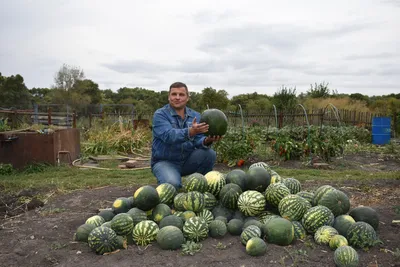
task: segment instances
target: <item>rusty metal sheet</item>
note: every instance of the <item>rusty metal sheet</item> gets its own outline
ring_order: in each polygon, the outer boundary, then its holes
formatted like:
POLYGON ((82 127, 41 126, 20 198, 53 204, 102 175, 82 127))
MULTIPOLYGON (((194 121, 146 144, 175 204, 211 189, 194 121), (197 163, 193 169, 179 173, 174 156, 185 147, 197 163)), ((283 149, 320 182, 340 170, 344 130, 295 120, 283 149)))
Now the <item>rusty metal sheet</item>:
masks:
POLYGON ((27 165, 35 163, 46 163, 54 165, 57 164, 58 151, 69 151, 72 161, 78 158, 80 154, 80 133, 78 129, 72 128, 66 129, 56 130, 55 132, 44 134, 36 132, 24 132, 0 133, 0 163, 7 163, 12 164, 14 168, 19 169, 23 168, 27 165))

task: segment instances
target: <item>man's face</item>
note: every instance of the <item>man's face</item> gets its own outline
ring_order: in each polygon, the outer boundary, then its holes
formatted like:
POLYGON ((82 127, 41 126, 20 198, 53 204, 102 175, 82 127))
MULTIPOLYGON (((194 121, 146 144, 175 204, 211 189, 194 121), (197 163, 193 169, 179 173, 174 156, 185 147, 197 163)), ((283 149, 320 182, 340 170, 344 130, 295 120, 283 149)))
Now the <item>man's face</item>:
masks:
POLYGON ((188 95, 185 87, 181 87, 179 88, 171 88, 169 95, 169 102, 171 106, 175 109, 184 109, 189 99, 189 97, 188 95))

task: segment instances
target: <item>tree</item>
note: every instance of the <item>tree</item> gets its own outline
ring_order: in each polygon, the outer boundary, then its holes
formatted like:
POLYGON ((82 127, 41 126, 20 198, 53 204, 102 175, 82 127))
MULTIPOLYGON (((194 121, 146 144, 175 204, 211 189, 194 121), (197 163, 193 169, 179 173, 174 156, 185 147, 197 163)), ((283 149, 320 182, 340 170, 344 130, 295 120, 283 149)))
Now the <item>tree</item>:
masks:
POLYGON ((21 108, 21 109, 30 107, 31 103, 31 96, 25 84, 22 76, 18 74, 9 77, 3 76, 0 72, 0 106, 10 108, 12 107, 17 108, 21 108))
POLYGON ((35 88, 35 87, 33 88, 28 90, 32 97, 32 99, 35 103, 40 104, 46 104, 51 102, 51 93, 50 95, 51 89, 47 88, 35 88))
POLYGON ((288 88, 284 86, 282 86, 274 95, 272 99, 272 103, 275 104, 276 108, 280 111, 285 112, 283 111, 294 110, 296 107, 297 103, 296 92, 296 88, 288 88))
POLYGON ((317 84, 316 82, 314 87, 311 83, 310 88, 307 92, 307 95, 311 97, 312 98, 326 98, 331 96, 331 92, 332 94, 336 94, 335 93, 334 89, 332 92, 328 87, 329 83, 327 83, 323 82, 324 83, 317 84))
POLYGON ((200 101, 202 109, 206 109, 208 104, 209 108, 214 108, 223 110, 227 108, 229 101, 228 96, 227 98, 228 94, 225 90, 218 90, 214 89, 211 87, 207 87, 202 90, 202 94, 201 101, 200 101))
POLYGON ((66 91, 68 91, 73 88, 73 87, 77 81, 82 80, 86 77, 85 76, 83 70, 75 66, 70 66, 64 63, 63 65, 56 74, 54 78, 54 82, 55 82, 54 88, 62 89, 66 91))
POLYGON ((71 89, 71 92, 73 92, 86 96, 90 97, 90 104, 97 104, 101 103, 102 99, 101 91, 100 90, 97 83, 95 83, 91 80, 90 79, 87 79, 83 80, 77 80, 74 85, 71 89))
POLYGON ((364 101, 368 102, 369 99, 367 95, 364 95, 360 93, 352 93, 354 94, 350 94, 349 96, 351 100, 357 100, 364 101))

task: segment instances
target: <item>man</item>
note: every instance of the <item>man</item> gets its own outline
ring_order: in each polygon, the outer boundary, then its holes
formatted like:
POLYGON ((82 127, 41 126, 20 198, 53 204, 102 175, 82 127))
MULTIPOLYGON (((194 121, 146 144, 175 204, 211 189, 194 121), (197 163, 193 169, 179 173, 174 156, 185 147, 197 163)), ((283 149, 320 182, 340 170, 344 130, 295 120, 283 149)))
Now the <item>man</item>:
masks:
POLYGON ((153 140, 152 147, 151 168, 153 173, 157 179, 158 184, 165 183, 169 183, 173 185, 177 188, 181 188, 181 177, 187 175, 197 172, 204 175, 213 169, 216 159, 216 152, 210 147, 213 142, 220 140, 220 136, 207 137, 203 134, 208 131, 209 126, 205 123, 200 123, 200 114, 186 106, 189 99, 189 94, 187 86, 183 83, 179 82, 175 82, 170 86, 168 98, 169 103, 156 111, 153 117, 152 128, 153 140))

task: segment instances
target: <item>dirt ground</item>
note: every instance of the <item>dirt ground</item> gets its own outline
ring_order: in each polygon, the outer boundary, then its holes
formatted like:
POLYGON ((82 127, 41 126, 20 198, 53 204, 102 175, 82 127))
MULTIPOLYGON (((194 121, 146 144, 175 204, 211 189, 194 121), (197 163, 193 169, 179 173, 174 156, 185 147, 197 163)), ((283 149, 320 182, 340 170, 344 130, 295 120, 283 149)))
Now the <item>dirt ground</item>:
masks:
MULTIPOLYGON (((97 213, 99 208, 110 207, 115 198, 122 196, 131 196, 136 188, 116 187, 104 187, 95 189, 78 191, 69 194, 57 196, 44 206, 10 218, 0 220, 0 266, 129 266, 314 266, 334 266, 333 259, 333 252, 326 246, 321 246, 314 243, 297 241, 291 245, 286 247, 268 244, 267 252, 264 256, 252 257, 246 254, 245 248, 240 242, 239 237, 227 235, 220 239, 209 238, 202 242, 203 246, 201 251, 192 256, 184 256, 179 251, 163 251, 155 243, 144 249, 133 245, 112 255, 100 256, 91 251, 86 243, 78 243, 71 240, 77 227, 85 222, 86 218, 97 213), (221 250, 217 243, 221 243, 227 247, 221 250)), ((380 181, 360 183, 353 181, 330 184, 345 191, 351 198, 352 208, 361 205, 369 205, 378 211, 380 218, 380 225, 378 231, 379 238, 383 241, 383 245, 372 248, 368 251, 358 250, 360 258, 360 266, 400 266, 400 257, 396 257, 383 249, 394 251, 400 248, 400 224, 392 224, 392 220, 400 220, 400 180, 378 180, 380 181)), ((323 184, 314 181, 305 181, 302 187, 306 189, 311 189, 323 184)))

